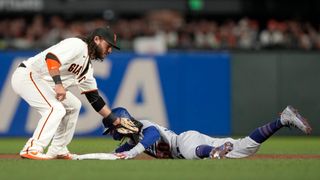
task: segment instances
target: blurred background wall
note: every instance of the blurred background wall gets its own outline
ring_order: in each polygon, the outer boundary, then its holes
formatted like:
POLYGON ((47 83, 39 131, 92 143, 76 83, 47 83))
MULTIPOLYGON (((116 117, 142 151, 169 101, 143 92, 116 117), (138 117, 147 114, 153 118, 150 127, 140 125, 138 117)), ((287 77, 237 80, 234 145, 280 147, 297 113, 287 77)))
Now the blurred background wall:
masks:
MULTIPOLYGON (((97 64, 96 74, 100 89, 111 107, 124 106, 138 118, 148 118, 178 132, 193 129, 212 135, 246 135, 256 127, 276 118, 287 104, 297 107, 309 120, 313 126, 315 136, 320 134, 318 116, 320 107, 319 98, 319 90, 320 26, 320 2, 315 0, 293 1, 262 0, 258 1, 250 0, 120 0, 116 1, 102 0, 0 0, 0 136, 25 136, 31 134, 37 122, 37 113, 28 108, 27 104, 13 93, 10 83, 11 75, 18 63, 65 38, 85 35, 96 27, 111 26, 117 34, 121 51, 115 52, 101 64, 97 64)), ((80 95, 83 105, 77 128, 76 134, 85 136, 100 135, 102 129, 100 118, 80 95)), ((293 133, 297 135, 302 134, 296 131, 283 130, 278 134, 287 135, 293 133)))

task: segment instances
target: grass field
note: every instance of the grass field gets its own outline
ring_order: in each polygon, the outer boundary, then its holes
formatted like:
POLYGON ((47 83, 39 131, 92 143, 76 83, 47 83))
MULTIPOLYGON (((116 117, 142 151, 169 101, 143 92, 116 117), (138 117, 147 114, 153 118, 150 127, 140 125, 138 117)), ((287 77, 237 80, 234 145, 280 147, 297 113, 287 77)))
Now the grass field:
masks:
MULTIPOLYGON (((295 179, 305 179, 309 180, 314 179, 320 180, 320 159, 297 159, 237 159, 215 160, 131 160, 101 161, 97 160, 79 161, 54 160, 48 161, 39 161, 16 159, 0 159, 0 179, 53 179, 57 180, 62 179, 113 179, 123 179, 127 180, 140 179, 161 179, 165 180, 174 179, 192 180, 205 179, 247 179, 261 180, 264 179, 286 179, 290 180, 295 179)), ((299 154, 320 155, 320 137, 274 137, 263 144, 258 154, 299 154)), ((106 152, 110 151, 118 145, 111 140, 99 138, 75 138, 68 149, 73 152, 77 153, 106 152)), ((1 138, 0 141, 0 154, 9 154, 18 153, 27 139, 12 138, 8 139, 1 138)))

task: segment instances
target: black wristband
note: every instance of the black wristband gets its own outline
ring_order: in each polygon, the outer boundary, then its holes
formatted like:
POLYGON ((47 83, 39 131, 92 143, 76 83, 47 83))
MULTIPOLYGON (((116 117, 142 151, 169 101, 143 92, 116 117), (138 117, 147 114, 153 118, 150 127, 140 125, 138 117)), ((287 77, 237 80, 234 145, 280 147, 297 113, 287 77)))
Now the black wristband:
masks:
POLYGON ((56 75, 52 77, 53 80, 55 84, 62 84, 62 81, 60 75, 56 75))
POLYGON ((114 124, 112 123, 117 119, 117 115, 116 117, 113 113, 111 113, 106 117, 104 117, 102 121, 105 127, 110 127, 114 124))

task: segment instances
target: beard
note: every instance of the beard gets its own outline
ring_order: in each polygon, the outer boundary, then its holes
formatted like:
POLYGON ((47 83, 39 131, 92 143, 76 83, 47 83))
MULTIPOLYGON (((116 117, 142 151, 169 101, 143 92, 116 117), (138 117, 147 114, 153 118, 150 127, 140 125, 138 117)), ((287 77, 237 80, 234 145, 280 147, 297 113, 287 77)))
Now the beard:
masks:
POLYGON ((105 56, 105 54, 103 52, 102 48, 97 45, 94 43, 93 48, 94 52, 93 50, 94 54, 93 52, 93 60, 96 60, 102 62, 104 60, 105 56))
POLYGON ((96 49, 95 53, 96 51, 96 56, 97 60, 102 61, 104 60, 105 56, 103 52, 102 48, 96 45, 96 49))

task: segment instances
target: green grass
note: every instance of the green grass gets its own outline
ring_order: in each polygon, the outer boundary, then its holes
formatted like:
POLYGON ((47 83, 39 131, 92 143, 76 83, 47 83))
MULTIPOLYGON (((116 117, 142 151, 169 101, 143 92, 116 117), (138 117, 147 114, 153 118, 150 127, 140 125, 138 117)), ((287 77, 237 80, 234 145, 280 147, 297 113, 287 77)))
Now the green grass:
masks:
MULTIPOLYGON (((259 159, 255 160, 251 159, 204 160, 130 160, 108 161, 91 160, 87 161, 66 161, 62 160, 42 161, 4 159, 0 159, 0 179, 100 179, 98 180, 107 179, 111 180, 116 179, 136 180, 149 179, 161 179, 165 180, 174 179, 186 179, 190 180, 207 179, 252 179, 257 180, 268 179, 320 179, 320 159, 259 159)), ((319 137, 292 137, 288 138, 282 137, 274 137, 263 144, 258 154, 320 154, 319 137)), ((75 138, 68 148, 73 152, 81 153, 102 152, 107 152, 112 150, 118 144, 107 139, 99 138, 75 138)), ((27 139, 20 139, 12 138, 10 139, 0 139, 0 153, 18 153, 27 139)))

